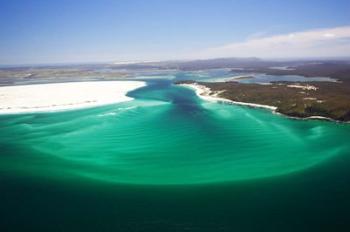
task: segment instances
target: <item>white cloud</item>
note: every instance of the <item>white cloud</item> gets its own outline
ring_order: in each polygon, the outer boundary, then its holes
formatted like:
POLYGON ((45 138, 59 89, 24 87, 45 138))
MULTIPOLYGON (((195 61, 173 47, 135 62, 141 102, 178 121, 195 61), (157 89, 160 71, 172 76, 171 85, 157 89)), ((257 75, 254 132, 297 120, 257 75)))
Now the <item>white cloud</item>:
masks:
POLYGON ((335 34, 329 33, 323 34, 324 37, 329 37, 330 38, 335 37, 335 34))
POLYGON ((248 57, 277 58, 306 57, 321 57, 344 56, 350 56, 350 26, 343 26, 345 27, 340 27, 324 29, 319 29, 280 35, 271 36, 260 38, 252 38, 242 42, 237 42, 217 47, 209 48, 194 55, 198 58, 231 57, 248 57))

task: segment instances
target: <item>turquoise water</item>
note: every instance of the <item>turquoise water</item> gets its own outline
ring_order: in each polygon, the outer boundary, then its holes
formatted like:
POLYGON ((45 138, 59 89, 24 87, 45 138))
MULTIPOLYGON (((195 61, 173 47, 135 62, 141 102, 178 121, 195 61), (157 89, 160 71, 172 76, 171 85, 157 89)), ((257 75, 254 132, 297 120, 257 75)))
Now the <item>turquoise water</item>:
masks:
POLYGON ((2 116, 2 146, 20 148, 26 151, 26 165, 18 167, 18 156, 6 156, 0 166, 11 167, 20 171, 39 174, 45 172, 55 176, 64 175, 117 183, 146 184, 188 184, 226 182, 281 175, 307 168, 350 150, 348 139, 350 132, 347 126, 324 122, 291 120, 266 111, 237 106, 205 102, 198 98, 192 90, 172 85, 169 81, 151 81, 148 86, 130 93, 136 100, 124 103, 92 109, 58 113, 8 116, 2 116))
MULTIPOLYGON (((350 174, 334 175, 342 170, 341 165, 333 163, 340 158, 345 160, 348 165, 350 125, 319 121, 293 120, 264 110, 202 101, 189 89, 173 85, 171 81, 159 79, 147 80, 148 85, 128 94, 136 99, 129 102, 89 109, 54 113, 11 115, 0 115, 0 179, 1 187, 0 200, 3 206, 1 213, 3 225, 15 228, 18 214, 27 219, 21 223, 37 229, 52 228, 57 218, 63 220, 61 229, 78 228, 74 221, 90 219, 85 228, 105 228, 101 231, 120 228, 124 231, 144 231, 158 229, 165 231, 175 231, 187 228, 191 231, 225 231, 238 227, 242 231, 261 231, 248 223, 250 217, 257 226, 261 224, 264 217, 272 217, 275 210, 281 212, 280 225, 286 231, 299 225, 299 231, 306 231, 311 226, 323 225, 315 217, 313 222, 290 220, 294 211, 300 210, 313 201, 312 212, 318 214, 317 210, 323 199, 328 199, 324 211, 338 212, 333 207, 338 205, 347 206, 350 200, 338 201, 340 196, 346 196, 350 191, 345 185, 350 174), (201 210, 200 205, 206 205, 209 211, 201 210), (327 198, 338 195, 338 199, 331 201, 327 198), (39 219, 47 211, 44 222, 39 219), (271 207, 273 211, 263 211, 267 207, 271 207), (92 218, 99 218, 99 224, 92 218), (318 183, 313 189, 312 183, 318 183), (316 194, 315 200, 309 200, 316 194), (55 217, 57 209, 60 213, 55 217)), ((275 223, 262 224, 272 232, 275 223)))

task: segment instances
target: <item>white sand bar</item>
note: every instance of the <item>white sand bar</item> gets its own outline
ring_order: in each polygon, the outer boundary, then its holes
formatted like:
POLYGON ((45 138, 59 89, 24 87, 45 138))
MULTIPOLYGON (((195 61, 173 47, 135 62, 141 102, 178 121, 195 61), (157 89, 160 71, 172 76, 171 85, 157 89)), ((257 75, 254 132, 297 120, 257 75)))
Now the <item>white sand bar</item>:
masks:
POLYGON ((38 112, 57 111, 99 106, 132 100, 132 98, 126 96, 127 92, 145 86, 145 82, 137 81, 97 81, 95 82, 72 82, 66 83, 44 84, 13 86, 8 86, 0 87, 0 114, 17 113, 38 112))

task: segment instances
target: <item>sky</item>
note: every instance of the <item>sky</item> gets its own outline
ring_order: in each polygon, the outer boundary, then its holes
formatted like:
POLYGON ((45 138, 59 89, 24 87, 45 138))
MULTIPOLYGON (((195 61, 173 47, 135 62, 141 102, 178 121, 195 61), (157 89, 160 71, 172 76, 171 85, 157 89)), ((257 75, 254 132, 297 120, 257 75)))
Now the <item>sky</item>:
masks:
POLYGON ((263 0, 157 0, 10 0, 0 0, 0 64, 26 64, 71 63, 186 59, 202 59, 220 57, 245 57, 278 58, 335 57, 350 56, 350 0, 263 0))

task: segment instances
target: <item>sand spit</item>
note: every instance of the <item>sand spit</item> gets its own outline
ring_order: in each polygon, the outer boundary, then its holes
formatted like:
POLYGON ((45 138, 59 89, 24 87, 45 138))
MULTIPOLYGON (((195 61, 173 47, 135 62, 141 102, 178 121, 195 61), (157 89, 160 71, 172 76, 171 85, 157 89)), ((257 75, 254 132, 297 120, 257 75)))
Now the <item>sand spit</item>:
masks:
POLYGON ((132 100, 133 99, 125 95, 130 91, 145 86, 145 82, 137 81, 98 81, 94 82, 72 82, 66 83, 44 84, 13 86, 8 86, 0 87, 0 114, 10 114, 36 112, 45 112, 67 110, 99 106, 132 100))

